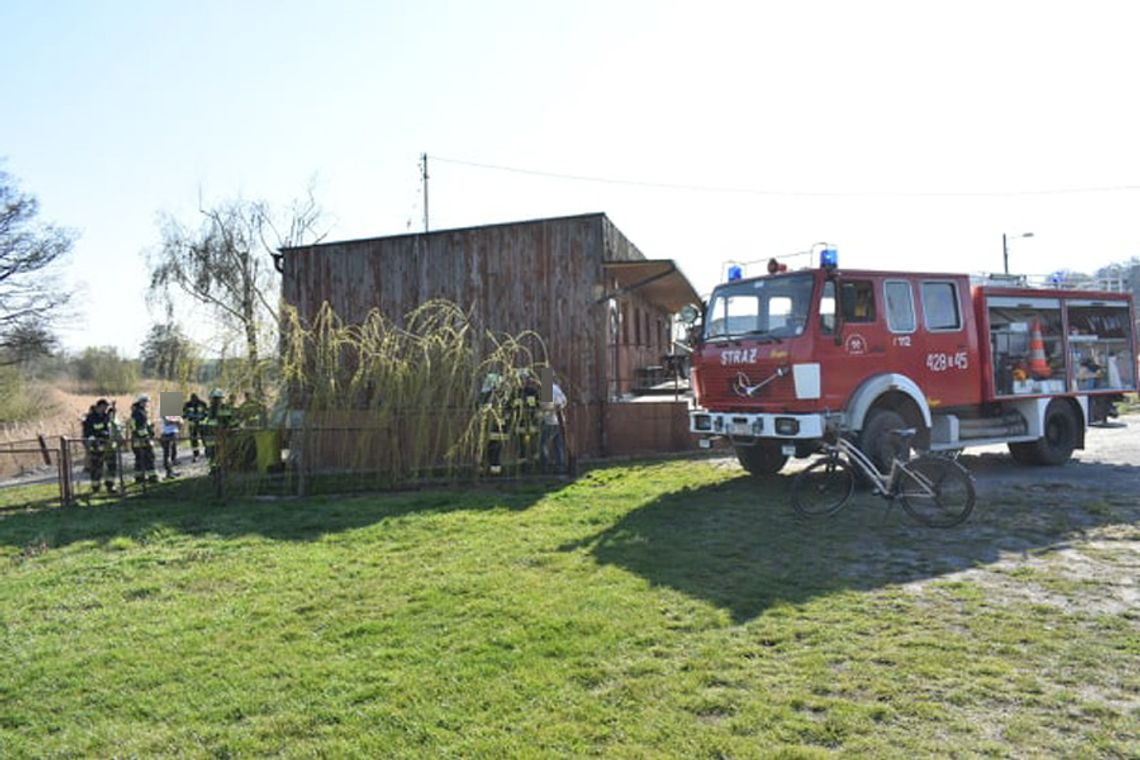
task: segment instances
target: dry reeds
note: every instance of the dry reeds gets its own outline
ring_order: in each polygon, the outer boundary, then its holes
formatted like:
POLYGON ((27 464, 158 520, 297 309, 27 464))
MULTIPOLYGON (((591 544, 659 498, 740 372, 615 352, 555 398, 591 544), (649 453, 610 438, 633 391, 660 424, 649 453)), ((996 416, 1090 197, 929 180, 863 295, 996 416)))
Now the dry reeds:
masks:
POLYGON ((542 338, 530 330, 512 336, 479 329, 455 303, 435 299, 413 310, 397 324, 375 309, 359 324, 345 324, 326 303, 310 324, 303 324, 295 310, 286 310, 283 322, 282 380, 291 415, 288 446, 298 468, 308 472, 338 472, 377 476, 394 485, 428 477, 477 477, 492 432, 513 428, 511 399, 521 398, 524 386, 548 360, 542 338))

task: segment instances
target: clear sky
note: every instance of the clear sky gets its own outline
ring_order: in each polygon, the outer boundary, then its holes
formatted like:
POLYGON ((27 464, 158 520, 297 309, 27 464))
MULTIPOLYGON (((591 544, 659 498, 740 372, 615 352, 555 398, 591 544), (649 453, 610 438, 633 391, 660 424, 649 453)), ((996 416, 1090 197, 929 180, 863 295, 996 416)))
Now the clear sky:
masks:
POLYGON ((312 177, 333 239, 395 234, 422 228, 418 156, 429 153, 432 229, 602 211, 649 257, 674 258, 702 293, 716 284, 726 260, 759 260, 826 241, 838 246, 842 267, 1000 272, 1002 234, 1035 233, 1010 243, 1011 271, 1087 270, 1140 255, 1140 100, 1138 96, 1140 4, 1124 2, 667 2, 661 1, 481 2, 167 2, 6 0, 0 4, 0 70, 6 71, 0 132, 2 166, 41 200, 42 217, 81 232, 66 273, 82 289, 77 316, 62 335, 67 348, 112 344, 132 356, 156 315, 147 311, 145 250, 158 242, 156 213, 166 210, 194 223, 197 204, 241 196, 282 202, 301 194, 312 177), (476 168, 442 159, 639 183, 587 182, 476 168))

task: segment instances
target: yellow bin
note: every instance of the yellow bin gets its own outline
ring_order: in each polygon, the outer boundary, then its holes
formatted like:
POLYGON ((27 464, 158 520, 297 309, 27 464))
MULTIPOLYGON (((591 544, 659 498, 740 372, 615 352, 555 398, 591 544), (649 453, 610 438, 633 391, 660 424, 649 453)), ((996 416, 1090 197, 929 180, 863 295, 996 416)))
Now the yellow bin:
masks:
POLYGON ((256 455, 256 467, 259 472, 268 472, 270 468, 281 463, 281 449, 279 431, 271 430, 267 431, 258 431, 253 434, 255 443, 256 455))

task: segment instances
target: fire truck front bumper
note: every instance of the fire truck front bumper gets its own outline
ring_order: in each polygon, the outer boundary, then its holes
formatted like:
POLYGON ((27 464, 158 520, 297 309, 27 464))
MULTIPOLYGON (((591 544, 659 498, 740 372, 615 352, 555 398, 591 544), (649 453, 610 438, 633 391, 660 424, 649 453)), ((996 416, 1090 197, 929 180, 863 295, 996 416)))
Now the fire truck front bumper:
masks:
POLYGON ((700 446, 707 447, 713 438, 724 437, 736 444, 748 445, 763 441, 785 441, 792 445, 797 441, 817 440, 823 437, 826 426, 826 416, 821 414, 726 413, 695 410, 690 413, 690 431, 701 437, 700 446))

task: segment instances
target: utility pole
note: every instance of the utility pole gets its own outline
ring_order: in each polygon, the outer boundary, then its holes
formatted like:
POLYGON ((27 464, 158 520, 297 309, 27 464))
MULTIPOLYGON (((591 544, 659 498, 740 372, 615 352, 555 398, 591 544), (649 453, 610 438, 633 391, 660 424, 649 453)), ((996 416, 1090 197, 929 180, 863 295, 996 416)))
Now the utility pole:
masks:
MULTIPOLYGON (((1002 236, 1003 256, 1003 262, 1004 274, 1009 274, 1008 251, 1008 238, 1007 234, 1003 232, 1002 236)), ((1016 238, 1030 238, 1034 237, 1034 232, 1026 232, 1013 236, 1016 238)))
POLYGON ((429 232, 429 213, 428 190, 428 181, 429 177, 428 170, 428 156, 426 152, 421 154, 421 176, 423 187, 424 233, 429 232))
MULTIPOLYGON (((1003 268, 1004 274, 1009 275, 1008 252, 1007 234, 1003 232, 1002 236, 1003 254, 1003 268)), ((425 200, 425 226, 426 224, 426 198, 425 200)), ((425 197, 426 195, 426 179, 425 181, 425 197)), ((426 153, 425 155, 425 168, 426 166, 426 153)), ((425 177, 426 175, 426 167, 425 169, 425 177)))

